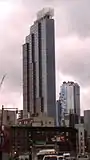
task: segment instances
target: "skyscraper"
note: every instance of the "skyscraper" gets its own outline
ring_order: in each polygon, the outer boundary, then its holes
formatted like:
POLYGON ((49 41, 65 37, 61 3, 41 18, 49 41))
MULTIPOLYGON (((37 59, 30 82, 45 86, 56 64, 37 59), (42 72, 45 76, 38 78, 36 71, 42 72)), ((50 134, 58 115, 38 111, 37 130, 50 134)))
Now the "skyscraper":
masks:
POLYGON ((26 41, 24 45, 23 46, 23 103, 24 117, 28 117, 28 112, 31 116, 31 114, 43 112, 44 113, 48 116, 56 117, 55 116, 55 106, 56 100, 55 93, 56 95, 55 84, 55 45, 54 28, 53 9, 47 8, 42 10, 37 13, 37 19, 31 27, 30 30, 30 34, 26 37, 26 41))
POLYGON ((79 118, 80 116, 80 88, 78 84, 73 82, 63 82, 62 86, 61 87, 60 96, 61 106, 61 110, 60 108, 61 112, 61 116, 62 118, 60 119, 64 120, 65 114, 74 114, 78 116, 79 118))

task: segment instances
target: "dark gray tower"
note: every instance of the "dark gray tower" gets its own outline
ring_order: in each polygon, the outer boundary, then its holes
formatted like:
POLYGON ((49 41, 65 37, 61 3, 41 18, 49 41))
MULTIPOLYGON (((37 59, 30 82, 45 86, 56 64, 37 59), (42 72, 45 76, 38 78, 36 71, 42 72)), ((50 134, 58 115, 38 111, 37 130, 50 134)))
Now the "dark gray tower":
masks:
POLYGON ((30 30, 30 35, 26 37, 26 42, 23 46, 23 103, 24 117, 28 117, 27 116, 29 112, 30 114, 43 112, 44 113, 48 116, 55 117, 55 113, 56 107, 55 108, 56 102, 56 98, 55 79, 55 46, 54 27, 54 19, 52 18, 53 16, 53 10, 49 8, 47 8, 38 12, 37 17, 37 19, 31 27, 30 30))

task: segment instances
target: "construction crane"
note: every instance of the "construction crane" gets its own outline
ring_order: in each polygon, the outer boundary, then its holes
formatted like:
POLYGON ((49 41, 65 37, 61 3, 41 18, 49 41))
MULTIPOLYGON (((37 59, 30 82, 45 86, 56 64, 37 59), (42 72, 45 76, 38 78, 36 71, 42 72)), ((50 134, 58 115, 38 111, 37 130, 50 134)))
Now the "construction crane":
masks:
POLYGON ((6 76, 6 74, 4 75, 3 76, 0 83, 0 90, 3 83, 6 76))

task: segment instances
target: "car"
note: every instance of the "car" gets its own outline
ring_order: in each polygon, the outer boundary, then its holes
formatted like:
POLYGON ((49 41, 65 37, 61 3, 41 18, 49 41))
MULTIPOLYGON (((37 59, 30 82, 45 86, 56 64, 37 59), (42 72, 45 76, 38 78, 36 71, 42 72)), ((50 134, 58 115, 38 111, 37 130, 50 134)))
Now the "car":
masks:
POLYGON ((43 158, 43 160, 58 160, 58 156, 56 155, 45 155, 43 158))
POLYGON ((83 155, 77 155, 77 160, 89 160, 89 156, 87 155, 81 154, 83 155))
POLYGON ((62 155, 53 155, 49 154, 51 155, 45 155, 43 158, 43 160, 64 160, 64 156, 62 155))
POLYGON ((71 159, 70 153, 64 153, 63 155, 64 159, 69 160, 71 159))
POLYGON ((43 156, 50 155, 55 155, 56 153, 55 149, 42 149, 44 150, 40 150, 37 154, 37 160, 41 160, 45 157, 43 156))
POLYGON ((64 156, 62 155, 57 156, 58 158, 58 160, 64 160, 64 156))

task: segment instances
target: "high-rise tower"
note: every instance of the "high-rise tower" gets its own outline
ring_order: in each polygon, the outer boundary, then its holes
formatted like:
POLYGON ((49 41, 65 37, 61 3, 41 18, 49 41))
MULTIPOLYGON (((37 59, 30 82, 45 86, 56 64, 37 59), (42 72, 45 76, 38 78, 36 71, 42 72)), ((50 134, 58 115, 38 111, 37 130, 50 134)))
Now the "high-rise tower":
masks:
POLYGON ((76 114, 80 116, 80 88, 78 84, 73 82, 66 82, 68 83, 64 82, 63 83, 61 87, 60 97, 61 101, 62 107, 65 111, 67 113, 71 113, 76 114))
POLYGON ((63 82, 62 87, 61 85, 60 97, 60 99, 59 97, 61 104, 60 109, 61 113, 60 111, 61 115, 59 116, 61 117, 61 121, 65 120, 65 115, 69 115, 72 114, 78 117, 79 119, 80 117, 80 87, 77 83, 71 82, 63 82))
POLYGON ((48 116, 56 117, 55 116, 56 94, 55 83, 55 45, 54 28, 53 9, 47 8, 38 12, 37 17, 37 19, 31 27, 30 30, 30 34, 26 37, 26 41, 24 45, 23 46, 23 103, 24 117, 28 117, 28 113, 31 114, 43 112, 44 113, 48 116))

